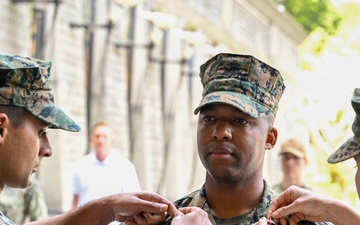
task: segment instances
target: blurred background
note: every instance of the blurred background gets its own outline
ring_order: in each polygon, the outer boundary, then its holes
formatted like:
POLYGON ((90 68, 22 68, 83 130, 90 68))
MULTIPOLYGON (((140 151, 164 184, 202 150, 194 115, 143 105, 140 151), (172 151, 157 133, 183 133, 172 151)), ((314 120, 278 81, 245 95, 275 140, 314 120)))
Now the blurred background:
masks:
MULTIPOLYGON (((73 118, 82 128, 82 132, 74 133, 52 130, 48 133, 53 149, 53 157, 44 160, 38 174, 51 215, 69 210, 71 202, 71 173, 74 161, 89 151, 89 128, 98 121, 106 121, 112 124, 115 132, 115 147, 134 163, 143 190, 154 191, 174 200, 200 187, 204 183, 205 171, 197 156, 196 137, 197 118, 192 112, 200 101, 202 88, 198 74, 200 65, 217 53, 229 52, 253 55, 281 71, 287 88, 281 100, 276 125, 279 130, 279 143, 291 136, 303 141, 310 157, 305 174, 305 182, 315 191, 343 200, 355 207, 359 207, 354 180, 355 164, 353 160, 334 165, 327 164, 327 157, 352 135, 351 127, 355 114, 350 104, 354 88, 360 86, 360 19, 358 15, 360 3, 356 1, 305 0, 76 0, 0 0, 0 52, 16 54, 52 61, 52 78, 57 104, 73 118)), ((264 169, 264 177, 270 184, 278 182, 282 178, 277 148, 267 152, 264 169)))

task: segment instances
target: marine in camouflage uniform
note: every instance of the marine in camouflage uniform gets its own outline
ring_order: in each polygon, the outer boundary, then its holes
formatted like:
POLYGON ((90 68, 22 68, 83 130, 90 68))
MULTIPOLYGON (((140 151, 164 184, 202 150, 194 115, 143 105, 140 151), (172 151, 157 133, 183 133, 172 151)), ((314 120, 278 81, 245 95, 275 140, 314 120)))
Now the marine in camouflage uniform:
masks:
MULTIPOLYGON (((7 106, 22 107, 42 121, 46 123, 50 128, 59 129, 76 132, 76 131, 80 131, 80 127, 58 107, 54 104, 54 95, 53 90, 50 84, 50 72, 51 62, 44 61, 28 57, 22 57, 18 55, 0 54, 0 105, 7 106)), ((0 225, 14 225, 4 214, 0 212, 0 225)))
MULTIPOLYGON (((283 79, 278 71, 261 61, 250 55, 226 54, 222 53, 215 56, 210 59, 200 67, 200 76, 203 87, 203 97, 199 105, 195 110, 194 114, 200 113, 201 108, 213 104, 224 104, 232 106, 253 118, 262 118, 272 113, 275 117, 279 101, 285 89, 283 79)), ((258 221, 261 217, 265 216, 266 211, 270 203, 277 195, 269 186, 265 180, 263 180, 263 186, 262 197, 256 207, 244 214, 240 214, 236 217, 223 219, 215 217, 208 203, 206 192, 206 182, 200 190, 197 190, 173 203, 179 207, 196 206, 201 208, 207 212, 211 221, 213 224, 240 225, 249 225, 258 221)), ((298 224, 308 225, 315 224, 332 224, 330 223, 316 223, 305 221, 298 224)), ((212 118, 213 114, 211 110, 209 120, 221 120, 217 114, 212 118)), ((171 218, 169 217, 161 224, 171 224, 171 218)), ((214 142, 229 141, 220 139, 221 135, 214 142)), ((229 117, 224 116, 224 120, 229 120, 233 117, 229 117)), ((207 170, 207 178, 212 176, 207 170)), ((218 189, 211 192, 214 197, 214 194, 218 189)), ((223 122, 225 127, 233 125, 227 125, 223 122)), ((210 144, 206 141, 208 149, 210 144)), ((219 188, 221 182, 219 182, 217 188, 219 188)), ((229 130, 237 128, 226 128, 229 130)), ((211 127, 210 130, 217 128, 211 127)), ((211 180, 217 180, 212 177, 211 180)), ((205 111, 205 117, 207 116, 205 111)))

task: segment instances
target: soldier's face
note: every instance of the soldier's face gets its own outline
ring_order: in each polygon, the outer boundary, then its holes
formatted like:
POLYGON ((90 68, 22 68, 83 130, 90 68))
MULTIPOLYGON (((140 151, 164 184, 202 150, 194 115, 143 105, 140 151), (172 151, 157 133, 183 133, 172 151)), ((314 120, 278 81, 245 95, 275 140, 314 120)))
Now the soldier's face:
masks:
POLYGON ((301 179, 302 173, 303 170, 306 164, 306 159, 304 158, 300 158, 290 153, 283 153, 281 156, 281 165, 284 176, 294 179, 301 179))
POLYGON ((273 131, 269 129, 267 118, 262 118, 256 119, 249 116, 232 106, 224 104, 213 104, 202 108, 199 115, 197 135, 197 143, 199 156, 210 177, 219 180, 223 180, 241 182, 257 176, 260 176, 262 172, 262 167, 267 141, 267 137, 268 133, 273 131))
POLYGON ((46 132, 47 125, 41 121, 41 120, 29 113, 26 113, 20 126, 17 127, 13 126, 11 122, 6 115, 0 113, 0 118, 3 124, 2 128, 0 144, 0 178, 1 186, 6 185, 12 187, 24 188, 29 186, 31 183, 31 175, 37 172, 43 157, 48 157, 52 155, 52 151, 46 132))

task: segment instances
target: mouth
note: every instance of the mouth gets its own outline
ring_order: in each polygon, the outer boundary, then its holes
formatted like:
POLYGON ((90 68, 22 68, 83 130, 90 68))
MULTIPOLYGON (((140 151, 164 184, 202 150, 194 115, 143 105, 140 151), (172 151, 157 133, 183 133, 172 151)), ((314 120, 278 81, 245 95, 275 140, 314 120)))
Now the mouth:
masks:
POLYGON ((32 173, 36 173, 38 169, 38 168, 40 165, 41 164, 37 165, 32 169, 32 173))
POLYGON ((236 155, 234 154, 229 150, 224 148, 219 148, 215 150, 211 150, 209 154, 211 154, 209 155, 215 158, 222 159, 232 158, 236 155))

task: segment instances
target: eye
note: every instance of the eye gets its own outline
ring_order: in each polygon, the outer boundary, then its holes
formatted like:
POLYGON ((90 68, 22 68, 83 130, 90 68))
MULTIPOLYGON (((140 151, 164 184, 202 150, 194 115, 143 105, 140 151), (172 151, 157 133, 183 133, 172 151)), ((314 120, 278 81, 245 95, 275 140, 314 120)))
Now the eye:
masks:
POLYGON ((39 137, 43 137, 42 136, 47 134, 47 127, 44 128, 39 131, 39 137))
POLYGON ((214 120, 214 117, 210 116, 204 116, 203 119, 204 122, 209 122, 214 120))
POLYGON ((247 124, 250 122, 248 120, 240 118, 235 118, 234 121, 239 124, 247 124))

